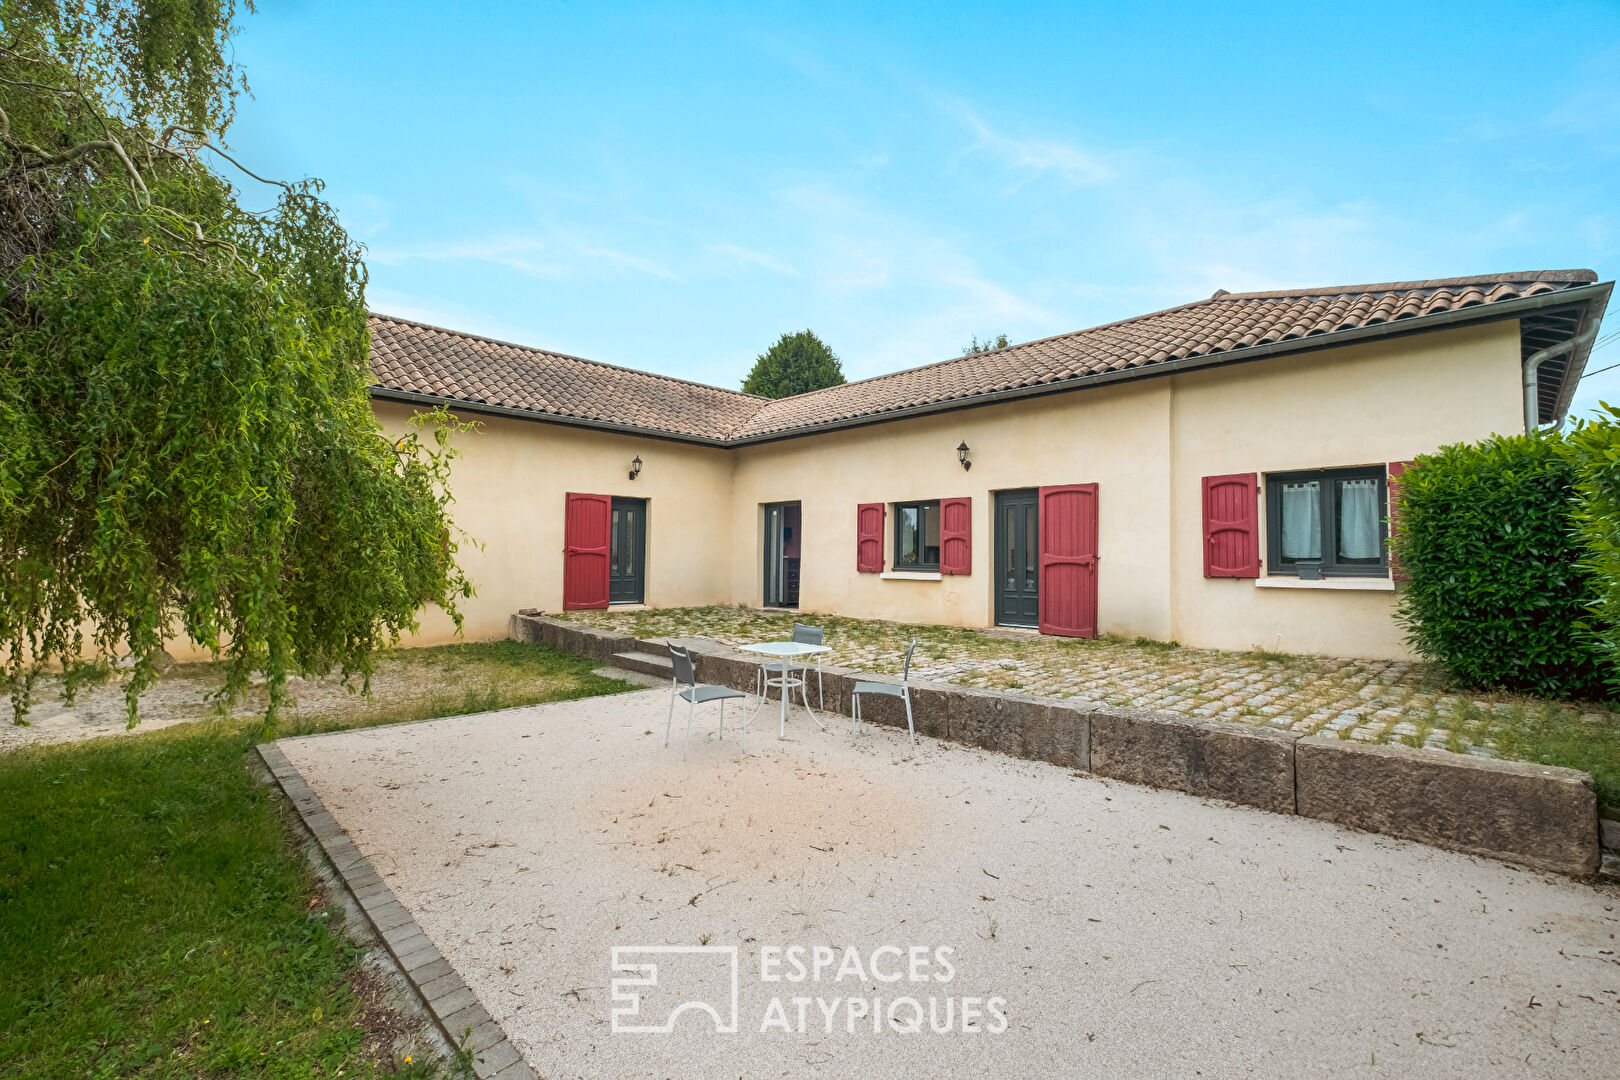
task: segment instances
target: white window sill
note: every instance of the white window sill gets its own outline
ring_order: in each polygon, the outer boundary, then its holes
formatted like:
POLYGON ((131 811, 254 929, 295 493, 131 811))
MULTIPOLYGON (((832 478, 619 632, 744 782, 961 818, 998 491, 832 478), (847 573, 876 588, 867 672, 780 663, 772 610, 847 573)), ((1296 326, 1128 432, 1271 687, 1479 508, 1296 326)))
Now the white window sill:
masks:
POLYGON ((910 571, 890 571, 884 572, 879 576, 884 580, 941 581, 943 576, 940 572, 910 571))
POLYGON ((1341 591, 1370 591, 1393 592, 1396 588, 1390 578, 1354 577, 1325 578, 1317 580, 1307 580, 1286 576, 1270 576, 1255 579, 1255 587, 1260 588, 1336 590, 1341 591))

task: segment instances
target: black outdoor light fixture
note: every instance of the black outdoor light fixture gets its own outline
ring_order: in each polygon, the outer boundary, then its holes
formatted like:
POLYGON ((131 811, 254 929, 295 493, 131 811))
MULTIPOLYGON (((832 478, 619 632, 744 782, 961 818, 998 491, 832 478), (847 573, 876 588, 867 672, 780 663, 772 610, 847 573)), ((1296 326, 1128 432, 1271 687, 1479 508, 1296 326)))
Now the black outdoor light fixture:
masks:
POLYGON ((958 458, 964 470, 970 470, 972 466, 972 462, 969 458, 970 447, 963 440, 957 448, 958 458))
POLYGON ((642 469, 643 463, 638 454, 632 461, 628 474, 629 480, 634 481, 638 476, 642 469))

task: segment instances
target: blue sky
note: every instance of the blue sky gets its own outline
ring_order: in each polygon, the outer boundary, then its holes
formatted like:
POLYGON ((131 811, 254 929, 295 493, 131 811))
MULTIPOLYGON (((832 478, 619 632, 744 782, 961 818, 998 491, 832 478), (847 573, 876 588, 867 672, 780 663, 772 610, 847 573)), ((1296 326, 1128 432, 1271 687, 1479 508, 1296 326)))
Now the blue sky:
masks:
MULTIPOLYGON (((254 88, 228 138, 252 167, 282 176, 322 176, 350 231, 367 245, 372 309, 733 388, 779 333, 811 327, 834 348, 852 379, 951 357, 974 335, 1029 340, 1228 291, 1571 267, 1620 272, 1620 3, 1419 5, 1216 4, 788 6, 272 3, 245 18, 235 51, 254 88)), ((1584 382, 1577 408, 1620 395, 1620 369, 1584 382)), ((1593 354, 1592 369, 1620 362, 1620 340, 1593 354)))

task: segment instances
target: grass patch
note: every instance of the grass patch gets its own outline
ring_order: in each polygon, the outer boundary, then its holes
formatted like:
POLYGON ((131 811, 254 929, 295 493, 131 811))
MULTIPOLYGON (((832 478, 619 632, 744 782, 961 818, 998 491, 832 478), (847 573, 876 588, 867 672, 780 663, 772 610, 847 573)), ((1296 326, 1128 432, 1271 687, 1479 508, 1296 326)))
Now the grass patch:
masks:
POLYGON ((1575 768, 1592 774, 1599 802, 1620 806, 1620 725, 1610 715, 1595 720, 1551 705, 1503 710, 1490 734, 1500 755, 1507 758, 1575 768))
POLYGON ((345 700, 340 713, 325 702, 312 710, 301 705, 286 711, 279 734, 301 734, 330 729, 334 723, 344 728, 460 715, 636 689, 628 683, 594 674, 596 662, 537 645, 506 640, 391 651, 380 661, 371 699, 357 693, 345 700))
MULTIPOLYGON (((358 992, 360 951, 338 930, 269 793, 257 785, 243 758, 263 732, 257 718, 192 724, 74 744, 27 748, 0 755, 0 1075, 111 1078, 379 1076, 406 1078, 434 1075, 438 1064, 394 1062, 388 1049, 368 1041, 377 1006, 358 992)), ((348 715, 297 718, 301 730, 332 730, 626 690, 627 684, 591 674, 592 662, 534 645, 502 642, 391 654, 388 661, 423 667, 442 691, 426 699, 394 704, 357 698, 348 715)))

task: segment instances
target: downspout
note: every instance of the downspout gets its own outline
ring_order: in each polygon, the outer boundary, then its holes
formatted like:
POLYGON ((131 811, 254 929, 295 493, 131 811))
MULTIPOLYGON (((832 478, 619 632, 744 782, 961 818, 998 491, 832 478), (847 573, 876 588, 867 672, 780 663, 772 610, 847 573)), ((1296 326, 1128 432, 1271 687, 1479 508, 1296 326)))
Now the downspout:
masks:
MULTIPOLYGON (((1593 320, 1593 324, 1567 340, 1538 351, 1524 361, 1522 371, 1524 399, 1524 418, 1526 433, 1533 432, 1539 425, 1539 410, 1537 373, 1540 365, 1545 361, 1588 345, 1595 338, 1601 323, 1593 320)), ((1554 429, 1561 428, 1563 418, 1558 418, 1554 429)))

